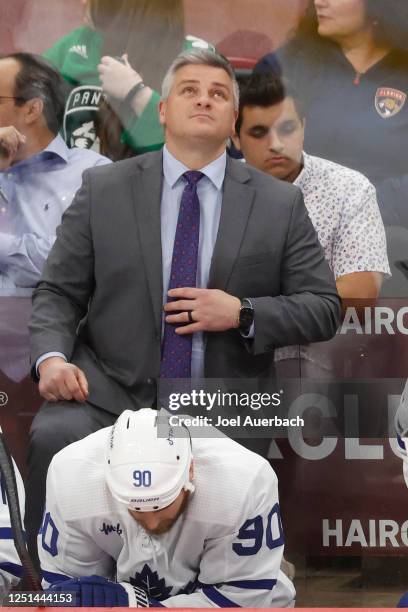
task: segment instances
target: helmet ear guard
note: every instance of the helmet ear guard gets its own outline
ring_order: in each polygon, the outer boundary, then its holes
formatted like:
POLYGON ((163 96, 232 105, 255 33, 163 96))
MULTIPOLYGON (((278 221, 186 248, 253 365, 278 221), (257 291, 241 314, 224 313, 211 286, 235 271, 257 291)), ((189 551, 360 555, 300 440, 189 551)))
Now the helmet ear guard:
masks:
POLYGON ((170 426, 168 413, 146 408, 134 412, 128 409, 122 413, 112 428, 108 443, 106 471, 106 482, 113 497, 130 509, 142 512, 157 511, 170 505, 178 496, 182 490, 193 492, 195 487, 190 481, 190 468, 192 460, 191 442, 188 430, 188 437, 175 437, 174 428, 170 426), (160 438, 158 434, 158 424, 160 428, 160 438))

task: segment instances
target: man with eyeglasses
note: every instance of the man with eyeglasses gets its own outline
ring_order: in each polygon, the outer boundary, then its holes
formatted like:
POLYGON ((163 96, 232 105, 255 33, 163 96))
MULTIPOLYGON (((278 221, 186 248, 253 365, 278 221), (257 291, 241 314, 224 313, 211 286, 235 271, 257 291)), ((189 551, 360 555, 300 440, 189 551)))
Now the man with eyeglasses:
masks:
POLYGON ((55 238, 55 231, 63 213, 72 201, 74 194, 81 184, 82 173, 86 168, 108 163, 108 159, 91 151, 70 150, 58 134, 62 120, 64 107, 63 82, 59 74, 43 58, 27 53, 16 53, 0 58, 0 295, 14 295, 29 292, 39 279, 45 261, 55 238))

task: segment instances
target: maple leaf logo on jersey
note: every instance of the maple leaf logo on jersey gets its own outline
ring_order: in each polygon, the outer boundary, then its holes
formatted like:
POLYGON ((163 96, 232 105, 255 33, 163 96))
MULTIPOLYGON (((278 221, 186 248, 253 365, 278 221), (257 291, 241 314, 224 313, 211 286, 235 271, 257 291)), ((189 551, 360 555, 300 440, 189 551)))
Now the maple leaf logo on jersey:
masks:
POLYGON ((377 89, 375 97, 375 107, 380 116, 385 119, 393 116, 400 112, 405 103, 407 96, 404 92, 393 88, 382 87, 377 89))
POLYGON ((144 590, 147 594, 149 598, 160 600, 169 597, 173 587, 171 586, 167 586, 164 578, 160 578, 157 572, 151 570, 149 566, 145 564, 141 572, 136 572, 134 578, 130 577, 130 583, 134 586, 136 586, 144 590))

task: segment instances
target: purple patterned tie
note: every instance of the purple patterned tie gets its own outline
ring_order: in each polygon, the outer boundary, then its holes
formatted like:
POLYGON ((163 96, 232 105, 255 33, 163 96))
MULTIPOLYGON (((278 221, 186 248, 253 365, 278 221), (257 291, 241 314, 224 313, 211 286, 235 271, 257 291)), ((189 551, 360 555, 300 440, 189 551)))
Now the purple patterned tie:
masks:
MULTIPOLYGON (((189 171, 184 173, 183 177, 187 183, 184 189, 181 200, 174 243, 169 285, 168 289, 180 287, 195 287, 196 283, 199 237, 200 215, 200 205, 197 193, 197 183, 205 175, 198 171, 189 171)), ((174 331, 180 324, 171 324, 165 323, 162 347, 161 378, 191 378, 192 334, 179 336, 174 331)))

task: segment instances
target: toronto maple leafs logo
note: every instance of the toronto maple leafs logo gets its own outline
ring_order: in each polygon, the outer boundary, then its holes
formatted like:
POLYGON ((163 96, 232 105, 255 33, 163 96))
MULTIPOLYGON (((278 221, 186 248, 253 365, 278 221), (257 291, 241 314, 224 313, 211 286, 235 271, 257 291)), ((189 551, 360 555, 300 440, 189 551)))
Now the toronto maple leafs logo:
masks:
POLYGON ((159 600, 169 597, 173 587, 171 586, 167 586, 164 578, 160 578, 157 572, 152 570, 146 563, 141 572, 136 572, 134 578, 130 577, 130 583, 133 585, 145 590, 149 598, 159 600))

